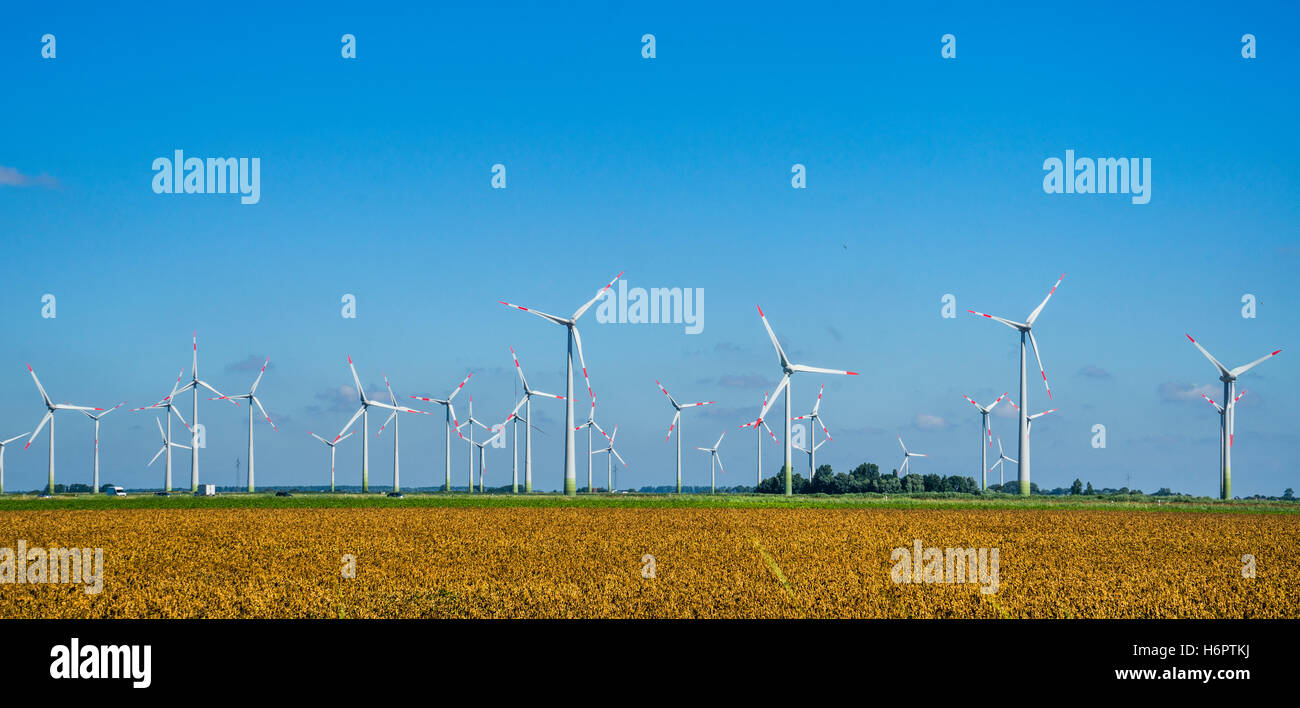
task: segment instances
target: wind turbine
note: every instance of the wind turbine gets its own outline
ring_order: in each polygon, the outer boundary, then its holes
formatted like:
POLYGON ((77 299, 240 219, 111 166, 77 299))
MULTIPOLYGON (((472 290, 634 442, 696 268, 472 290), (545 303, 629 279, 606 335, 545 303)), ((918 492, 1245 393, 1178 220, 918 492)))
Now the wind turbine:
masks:
POLYGON ((616 456, 626 469, 628 465, 614 447, 614 443, 618 430, 618 426, 616 423, 612 435, 606 435, 607 441, 607 447, 589 452, 589 458, 594 455, 602 453, 607 453, 607 468, 609 491, 613 492, 613 474, 612 459, 616 456))
POLYGON ((591 431, 593 427, 608 439, 608 434, 594 421, 595 402, 593 398, 587 420, 582 424, 576 427, 575 431, 587 428, 588 448, 588 483, 589 494, 592 490, 592 477, 591 458, 593 451, 591 444, 592 436, 591 431))
POLYGON ((675 411, 665 442, 671 438, 674 428, 677 427, 676 464, 676 492, 680 495, 682 486, 681 428, 682 412, 686 408, 703 406, 714 403, 714 401, 680 404, 669 394, 660 382, 656 379, 656 384, 668 399, 675 411))
POLYGON ((88 411, 81 411, 94 422, 93 484, 92 487, 95 493, 99 493, 99 435, 100 419, 123 405, 126 401, 123 401, 109 409, 98 414, 93 414, 88 411))
POLYGON ((813 424, 810 428, 810 446, 806 450, 795 445, 794 447, 808 454, 810 458, 810 483, 815 477, 816 470, 815 461, 815 452, 822 445, 832 440, 831 436, 819 414, 819 408, 824 390, 824 384, 820 388, 817 400, 811 413, 806 415, 795 417, 794 420, 810 420, 813 424), (821 426, 827 438, 820 443, 815 440, 815 430, 817 426, 821 426))
MULTIPOLYGON (((522 384, 524 397, 515 407, 511 414, 510 419, 518 418, 516 414, 521 404, 525 409, 525 414, 523 418, 526 427, 525 432, 525 493, 532 493, 532 467, 531 444, 532 435, 531 410, 531 400, 533 396, 562 400, 566 397, 530 389, 515 352, 511 345, 510 349, 518 375, 522 384)), ((590 459, 588 459, 589 482, 590 484, 590 459)), ((594 410, 594 396, 591 403, 594 410)))
POLYGON ((27 449, 39 434, 46 424, 49 423, 49 465, 48 494, 53 495, 54 491, 55 468, 54 447, 54 413, 59 410, 97 411, 101 411, 105 409, 94 407, 76 406, 69 404, 56 404, 52 402, 29 363, 28 368, 47 408, 47 412, 23 448, 27 449))
POLYGON ((564 493, 571 496, 576 494, 575 438, 573 402, 573 353, 576 346, 584 377, 587 384, 590 398, 594 400, 594 393, 591 388, 577 326, 578 319, 624 274, 620 272, 611 282, 599 290, 593 298, 578 308, 570 318, 563 318, 503 301, 497 301, 501 304, 534 314, 554 323, 565 326, 568 332, 566 366, 566 407, 565 430, 564 493))
POLYGON ((905 455, 901 465, 898 471, 900 477, 905 476, 908 470, 909 459, 912 457, 922 457, 929 456, 926 454, 910 452, 909 453, 899 434, 898 438, 905 455))
MULTIPOLYGON (((504 434, 504 424, 492 436, 481 442, 476 442, 471 440, 471 445, 479 448, 479 458, 480 462, 479 471, 479 492, 484 493, 484 479, 486 471, 485 450, 487 446, 493 443, 496 439, 504 434)), ((472 492, 472 478, 471 476, 470 486, 472 492)), ((471 451, 471 461, 472 459, 472 449, 471 451)), ((477 423, 477 421, 472 422, 477 423)))
POLYGON ((982 418, 981 443, 981 489, 985 489, 987 480, 987 453, 992 444, 992 435, 989 420, 989 415, 996 405, 1002 401, 1009 394, 1005 393, 987 406, 982 406, 968 396, 962 396, 980 411, 982 418), (984 442, 987 437, 987 449, 984 442))
POLYGON ((445 445, 445 474, 444 491, 449 493, 451 485, 451 464, 450 459, 451 447, 450 434, 453 429, 457 430, 458 437, 462 437, 459 432, 459 423, 456 419, 454 407, 451 402, 454 398, 472 377, 472 371, 445 399, 417 396, 410 396, 414 399, 436 403, 444 406, 446 422, 445 445))
POLYGON ((400 492, 399 431, 399 423, 398 416, 399 412, 430 414, 426 412, 405 407, 397 406, 397 402, 386 374, 383 374, 384 381, 392 402, 392 412, 376 433, 376 439, 380 436, 389 422, 394 422, 394 459, 393 492, 400 492))
MULTIPOLYGON (((164 416, 167 420, 165 438, 171 441, 171 418, 173 414, 186 426, 187 430, 193 430, 185 420, 177 407, 175 398, 177 394, 180 380, 183 375, 183 368, 181 369, 170 393, 164 398, 152 405, 130 410, 136 412, 149 409, 164 408, 165 412, 164 416)), ((163 446, 166 451, 164 487, 164 491, 168 492, 172 491, 172 458, 170 446, 163 446)))
POLYGON ((757 448, 757 478, 755 490, 762 482, 762 435, 763 429, 766 429, 774 443, 781 444, 765 421, 764 416, 768 406, 769 397, 765 391, 763 404, 761 409, 760 416, 754 421, 741 425, 740 428, 750 427, 754 427, 756 431, 757 448))
MULTIPOLYGON (((279 431, 255 395, 256 390, 269 363, 269 356, 261 368, 248 393, 231 396, 222 396, 221 399, 228 400, 245 399, 249 401, 248 412, 248 454, 247 463, 248 485, 247 491, 251 493, 255 491, 254 462, 253 405, 255 405, 275 431, 279 431)), ((219 400, 214 397, 208 400, 219 400)))
MULTIPOLYGON (((459 433, 459 427, 469 426, 469 436, 467 440, 469 444, 469 453, 467 461, 468 487, 468 492, 473 494, 473 449, 477 444, 473 438, 474 424, 489 432, 494 432, 491 427, 476 418, 473 414, 473 400, 470 395, 469 404, 469 413, 466 421, 458 424, 458 435, 459 433)), ((479 446, 480 452, 480 459, 482 456, 482 446, 479 446)), ((461 439, 465 439, 463 434, 461 439)))
POLYGON ((822 368, 790 363, 760 306, 757 310, 774 347, 784 374, 770 401, 766 403, 760 417, 765 416, 777 397, 785 390, 784 412, 785 430, 784 460, 785 496, 792 496, 792 450, 790 445, 791 433, 791 379, 794 374, 801 372, 856 376, 858 372, 822 368))
POLYGON ((990 466, 987 471, 992 471, 993 467, 999 468, 999 489, 1000 493, 1004 484, 1004 461, 1017 462, 1016 460, 1005 455, 1001 443, 999 434, 997 441, 999 452, 999 456, 994 465, 990 466))
POLYGON ((151 466, 156 459, 165 452, 170 460, 170 448, 177 447, 184 449, 190 449, 190 447, 179 443, 173 442, 170 438, 168 432, 165 432, 161 423, 157 418, 155 418, 162 440, 162 445, 159 450, 146 466, 151 466))
POLYGON ((0 440, 0 495, 4 494, 4 452, 5 448, 8 444, 16 441, 29 434, 26 432, 7 440, 0 440))
POLYGON ((1046 304, 1065 277, 1064 272, 1039 306, 1032 311, 1024 323, 1014 321, 972 310, 967 312, 996 321, 1020 332, 1020 403, 1017 407, 1021 412, 1019 419, 1019 456, 1021 461, 1018 465, 1020 494, 1027 497, 1030 493, 1030 454, 1028 434, 1029 425, 1026 413, 1027 405, 1026 352, 1025 343, 1027 338, 1033 348, 1036 360, 1039 364, 1044 384, 1050 399, 1051 393, 1032 330, 1033 325, 1046 304))
MULTIPOLYGON (((1279 354, 1281 350, 1276 350, 1248 364, 1231 369, 1227 368, 1216 359, 1193 338, 1187 333, 1187 337, 1220 372, 1220 379, 1224 385, 1224 401, 1234 401, 1235 382, 1239 376, 1262 362, 1279 354)), ((1235 406, 1229 404, 1228 411, 1221 419, 1221 436, 1228 440, 1228 445, 1221 447, 1221 499, 1231 499, 1231 459, 1232 439, 1235 427, 1235 406)))
MULTIPOLYGON (((1228 412, 1235 408, 1235 405, 1246 392, 1244 388, 1231 402, 1226 408, 1202 393, 1202 397, 1214 406, 1222 417, 1226 415, 1231 416, 1227 426, 1221 426, 1220 447, 1220 451, 1221 461, 1224 454, 1224 445, 1232 446, 1235 435, 1235 416, 1228 412), (1223 427, 1228 427, 1228 435, 1226 441, 1223 435, 1223 427)), ((1220 480, 1221 486, 1220 493, 1222 496, 1222 476, 1220 480)))
MULTIPOLYGON (((176 392, 178 394, 193 389, 192 418, 195 421, 190 428, 193 433, 199 429, 198 414, 199 386, 206 388, 221 399, 228 400, 238 408, 239 403, 226 397, 212 386, 199 378, 197 371, 197 336, 195 330, 193 337, 192 380, 176 392)), ((191 451, 191 492, 198 491, 199 477, 198 444, 192 444, 191 451)))
POLYGON ((354 434, 357 431, 353 430, 345 434, 337 435, 332 440, 328 440, 314 433, 309 432, 309 434, 329 446, 331 453, 331 461, 330 490, 332 494, 335 490, 335 461, 336 445, 354 434))
MULTIPOLYGON (((717 451, 725 435, 725 430, 720 436, 714 446, 710 448, 698 447, 695 449, 699 450, 709 452, 711 456, 711 494, 716 493, 716 481, 714 468, 715 464, 721 469, 722 465, 717 451)), ((723 471, 725 475, 725 469, 723 471)))
POLYGON ((358 377, 352 360, 348 355, 348 361, 360 402, 360 407, 350 420, 341 428, 340 433, 349 429, 359 416, 363 420, 362 434, 362 493, 368 493, 368 451, 369 447, 368 432, 368 411, 370 407, 375 407, 395 411, 419 413, 423 411, 395 405, 395 398, 392 405, 368 399, 358 377))

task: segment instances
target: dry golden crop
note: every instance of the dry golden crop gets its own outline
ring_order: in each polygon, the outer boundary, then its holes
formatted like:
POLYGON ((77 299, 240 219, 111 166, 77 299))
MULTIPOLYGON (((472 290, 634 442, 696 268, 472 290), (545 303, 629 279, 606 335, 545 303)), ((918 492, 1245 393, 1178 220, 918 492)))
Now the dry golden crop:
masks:
POLYGON ((79 586, 0 584, 0 618, 266 617, 447 617, 610 618, 911 617, 1242 618, 1299 616, 1300 570, 1294 555, 1300 524, 1298 516, 1060 510, 510 508, 2 511, 0 546, 102 547, 105 558, 103 593, 90 596, 79 586), (979 584, 896 584, 890 579, 892 549, 911 546, 917 538, 927 547, 999 548, 999 587, 995 594, 981 594, 979 584), (345 553, 356 557, 356 578, 342 578, 345 553), (1255 578, 1243 577, 1243 555, 1256 558, 1255 578))

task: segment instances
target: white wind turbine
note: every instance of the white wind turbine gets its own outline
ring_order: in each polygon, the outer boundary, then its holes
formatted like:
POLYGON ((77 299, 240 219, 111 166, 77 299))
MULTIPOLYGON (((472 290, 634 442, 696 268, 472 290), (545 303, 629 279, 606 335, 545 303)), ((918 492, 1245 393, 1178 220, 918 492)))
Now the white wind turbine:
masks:
MULTIPOLYGON (((612 459, 616 456, 626 469, 628 465, 614 447, 616 437, 618 430, 618 425, 616 424, 611 435, 606 435, 607 443, 606 447, 589 452, 589 458, 594 455, 603 453, 607 453, 607 460, 608 490, 613 493, 613 472, 612 459)), ((602 429, 602 435, 605 435, 602 429)))
POLYGON ((809 455, 810 461, 810 483, 815 477, 816 470, 815 459, 816 450, 824 444, 832 440, 831 436, 820 416, 819 409, 824 390, 824 384, 820 388, 817 400, 811 413, 806 415, 795 417, 794 420, 811 420, 809 448, 804 449, 792 443, 793 447, 809 455), (817 426, 821 426, 827 438, 818 444, 815 437, 815 430, 817 426))
POLYGON ((48 422, 49 426, 49 472, 47 493, 51 495, 54 493, 55 480, 54 435, 54 413, 59 410, 94 411, 103 411, 104 409, 95 407, 77 406, 69 404, 56 404, 52 402, 29 363, 28 368, 47 408, 47 412, 44 416, 26 444, 24 450, 29 447, 48 422))
MULTIPOLYGON (((1201 394, 1203 398, 1213 405, 1222 417, 1229 416, 1228 426, 1221 425, 1220 446, 1220 451, 1221 461, 1225 453, 1224 448, 1225 445, 1229 447, 1233 445, 1235 434, 1235 415, 1233 412, 1235 408, 1235 404, 1245 395, 1246 391, 1244 388, 1231 402, 1226 408, 1204 394, 1201 394), (1227 434, 1227 439, 1224 438, 1223 429, 1228 427, 1227 434)), ((1220 479, 1221 485, 1220 494, 1222 494, 1222 478, 1220 479)))
POLYGON ((758 310, 761 319, 775 349, 784 374, 771 399, 765 405, 760 417, 765 416, 777 397, 785 390, 784 412, 785 430, 784 460, 785 496, 792 496, 792 449, 790 445, 791 433, 791 378, 795 373, 804 372, 856 376, 858 372, 822 368, 790 363, 760 306, 758 310))
POLYGON ((671 438, 675 426, 677 430, 676 461, 676 493, 681 494, 682 484, 681 428, 682 412, 685 408, 698 407, 713 404, 714 401, 680 404, 669 394, 660 382, 656 379, 656 384, 668 399, 670 403, 674 408, 675 414, 670 424, 665 442, 671 438))
MULTIPOLYGON (((504 423, 500 428, 496 430, 494 434, 482 442, 471 441, 471 445, 479 448, 479 493, 485 492, 484 481, 486 470, 486 460, 485 455, 487 446, 493 443, 496 439, 504 434, 504 423)), ((485 426, 490 432, 492 427, 485 426)), ((472 492, 472 479, 471 477, 470 486, 472 492)), ((471 459, 473 457, 471 449, 471 459)))
MULTIPOLYGON (((468 450, 467 468, 468 480, 468 493, 474 493, 473 473, 474 468, 473 463, 474 456, 473 451, 476 446, 480 448, 480 461, 482 457, 482 447, 474 439, 474 424, 489 432, 494 432, 490 426, 477 419, 473 413, 473 399, 470 395, 469 402, 469 410, 467 420, 459 424, 457 431, 459 435, 459 428, 468 426, 469 437, 465 438, 462 433, 462 439, 466 439, 469 445, 468 450)), ((482 462, 480 462, 480 473, 481 475, 482 462)), ((494 434, 489 440, 495 437, 494 434)))
MULTIPOLYGON (((187 430, 193 430, 185 420, 176 405, 176 397, 180 380, 183 375, 183 368, 181 369, 169 395, 152 405, 130 410, 134 412, 152 409, 165 408, 164 416, 167 420, 166 429, 164 436, 167 440, 171 441, 171 420, 172 414, 185 425, 187 430)), ((170 446, 163 446, 166 451, 165 464, 164 491, 168 492, 172 491, 172 458, 170 446)))
POLYGON ((398 416, 399 412, 431 414, 424 411, 398 406, 387 376, 383 374, 384 381, 392 402, 392 411, 390 415, 380 427, 376 434, 376 439, 380 436, 389 422, 394 422, 394 459, 393 492, 400 492, 400 474, 399 421, 398 416))
POLYGON ((1009 461, 1015 463, 1016 460, 1005 455, 1001 444, 1000 435, 996 438, 999 452, 999 456, 997 460, 993 465, 986 470, 990 473, 995 466, 999 469, 999 490, 1001 491, 1004 484, 1004 462, 1009 461))
POLYGON ((620 272, 611 282, 599 290, 593 298, 577 309, 571 317, 567 319, 503 301, 498 301, 502 304, 533 314, 560 325, 565 326, 568 332, 566 366, 566 407, 565 430, 564 493, 571 496, 576 494, 575 433, 573 402, 573 354, 576 347, 590 399, 594 399, 594 393, 591 388, 577 326, 578 319, 624 274, 620 272))
MULTIPOLYGON (((1229 369, 1218 361, 1193 338, 1187 333, 1187 337, 1218 370, 1224 387, 1223 401, 1234 401, 1235 381, 1239 376, 1262 362, 1279 354, 1281 350, 1276 350, 1248 364, 1231 369, 1229 369)), ((1235 406, 1229 405, 1226 414, 1221 417, 1221 436, 1229 441, 1228 445, 1221 447, 1221 499, 1231 499, 1231 467, 1232 437, 1234 433, 1235 406)))
POLYGON ((368 452, 369 448, 368 431, 368 411, 370 407, 375 407, 395 411, 421 413, 422 411, 395 405, 395 401, 392 405, 368 399, 361 384, 350 356, 348 356, 348 362, 353 377, 360 403, 360 407, 349 421, 340 430, 340 435, 351 427, 358 417, 362 417, 362 493, 368 493, 368 452))
POLYGON ((217 398, 212 398, 208 400, 230 400, 245 399, 249 401, 248 412, 248 446, 247 469, 248 481, 247 490, 250 494, 255 491, 254 456, 253 408, 254 404, 274 430, 278 432, 278 429, 268 415, 259 400, 255 395, 256 390, 269 363, 269 356, 261 368, 248 393, 217 398))
POLYGON ((1030 452, 1028 435, 1029 425, 1025 412, 1027 404, 1026 354, 1025 342, 1027 338, 1033 349, 1050 400, 1051 393, 1032 330, 1033 325, 1046 304, 1065 277, 1064 272, 1038 307, 1034 309, 1023 323, 1014 321, 972 310, 967 312, 996 321, 1020 332, 1020 404, 1016 407, 1021 411, 1019 429, 1019 455, 1021 461, 1018 466, 1020 490, 1021 495, 1028 496, 1030 492, 1030 452))
MULTIPOLYGON (((525 487, 525 493, 532 493, 532 447, 531 443, 533 426, 531 422, 531 400, 533 396, 562 400, 566 397, 530 389, 513 347, 509 347, 523 388, 523 398, 517 403, 508 420, 520 418, 517 414, 520 407, 524 406, 525 412, 522 418, 525 424, 525 463, 524 467, 525 487)), ((590 484, 590 458, 588 462, 589 480, 590 484)), ((517 492, 517 478, 514 483, 517 492)), ((517 446, 517 429, 515 437, 517 446)), ((592 404, 594 410, 594 397, 592 404)))
POLYGON ((179 443, 173 442, 170 438, 168 432, 164 431, 162 423, 155 418, 162 440, 162 445, 159 450, 146 466, 151 466, 157 459, 161 455, 165 452, 170 460, 170 448, 177 447, 184 449, 190 449, 190 447, 179 443))
MULTIPOLYGON (((192 418, 195 422, 189 427, 192 432, 199 430, 197 408, 199 397, 199 387, 206 388, 218 398, 229 400, 222 393, 206 382, 200 379, 197 372, 197 336, 195 330, 193 337, 192 380, 175 393, 179 394, 189 390, 193 390, 192 418)), ((191 453, 191 492, 197 492, 199 480, 198 444, 194 444, 190 447, 191 453)), ((230 400, 232 404, 238 407, 238 402, 230 400)))
POLYGON ((331 454, 331 462, 330 489, 331 493, 335 492, 335 461, 336 445, 354 434, 356 431, 354 430, 343 434, 335 436, 332 440, 328 440, 309 431, 309 434, 329 446, 331 454))
POLYGON ((991 411, 1009 394, 1005 393, 987 406, 982 406, 968 396, 962 396, 980 411, 982 418, 981 443, 981 489, 986 488, 987 472, 990 468, 986 469, 988 448, 992 446, 992 436, 989 418, 991 411))
POLYGON ((99 435, 100 419, 123 405, 126 401, 123 401, 107 410, 97 414, 93 414, 88 411, 81 411, 94 422, 94 428, 93 432, 94 440, 93 463, 93 481, 92 488, 96 494, 99 492, 99 461, 100 457, 99 450, 99 435))
POLYGON ((909 453, 899 434, 898 439, 904 452, 904 457, 898 472, 900 477, 905 476, 908 470, 909 461, 911 457, 922 457, 929 456, 926 454, 910 452, 909 453))
POLYGON ((575 432, 584 428, 587 428, 588 454, 588 484, 589 494, 592 490, 592 465, 591 460, 593 449, 591 444, 593 428, 598 431, 608 439, 609 436, 605 432, 594 419, 595 403, 594 398, 591 403, 587 420, 582 424, 575 428, 575 432))
POLYGON ((757 457, 756 470, 757 479, 755 490, 762 482, 762 433, 765 428, 774 443, 779 445, 780 443, 765 421, 764 416, 768 406, 768 393, 765 391, 764 398, 759 418, 749 423, 741 424, 740 428, 753 427, 756 431, 757 457))
POLYGON ((445 471, 444 492, 450 492, 451 486, 451 449, 450 432, 455 429, 459 437, 463 438, 459 431, 460 424, 457 420, 452 400, 468 382, 472 376, 472 371, 465 378, 445 399, 438 399, 430 397, 411 396, 411 398, 428 402, 436 403, 444 406, 446 423, 445 442, 445 471))
POLYGON ((26 432, 7 440, 0 440, 0 495, 4 494, 4 452, 7 445, 20 439, 30 434, 26 432))
MULTIPOLYGON (((725 430, 720 436, 714 446, 710 448, 698 447, 695 449, 711 453, 711 459, 710 474, 711 480, 711 494, 716 493, 716 480, 714 467, 722 468, 722 464, 719 456, 718 449, 725 435, 725 430)), ((725 475, 725 468, 723 472, 725 475)))

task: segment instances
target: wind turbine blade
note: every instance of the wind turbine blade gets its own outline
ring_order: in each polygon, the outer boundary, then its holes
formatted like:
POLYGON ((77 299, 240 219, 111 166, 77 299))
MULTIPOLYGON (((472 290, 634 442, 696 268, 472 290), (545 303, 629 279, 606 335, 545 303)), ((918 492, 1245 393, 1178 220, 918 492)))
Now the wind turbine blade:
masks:
POLYGON ((381 375, 385 383, 386 388, 389 392, 391 401, 393 406, 397 406, 397 402, 388 379, 385 372, 381 372, 381 375))
POLYGON ((522 383, 524 391, 528 392, 529 389, 524 375, 516 354, 512 347, 509 347, 515 364, 517 372, 522 383))
POLYGON ((397 415, 397 411, 393 409, 393 411, 390 415, 379 428, 376 433, 377 439, 382 433, 386 427, 397 415))
POLYGON ((829 431, 822 418, 819 415, 815 420, 822 428, 827 440, 833 439, 829 431))
POLYGON ((465 378, 448 397, 446 400, 447 404, 453 399, 468 382, 472 376, 472 372, 467 374, 465 378))
POLYGON ((229 400, 232 404, 238 407, 239 405, 238 401, 231 397, 226 396, 205 382, 199 380, 198 384, 214 393, 219 397, 225 400, 229 400))
POLYGON ((182 369, 178 372, 178 376, 176 381, 173 386, 172 390, 168 397, 167 397, 162 400, 167 400, 175 396, 179 392, 178 388, 180 384, 181 377, 183 376, 183 366, 182 369))
POLYGON ((905 457, 908 454, 907 449, 901 438, 901 435, 898 435, 898 439, 901 447, 905 453, 905 457))
POLYGON ((273 429, 278 433, 278 427, 273 422, 263 407, 259 400, 255 397, 251 397, 251 401, 256 404, 259 410, 265 418, 268 423, 272 425, 273 429))
POLYGON ((992 403, 985 409, 985 412, 991 412, 995 406, 1003 400, 1009 394, 1005 393, 992 403))
POLYGON ((499 303, 543 318, 558 324, 567 326, 571 323, 563 318, 539 311, 503 301, 498 301, 499 303))
POLYGON ((1052 398, 1051 390, 1041 360, 1039 352, 1033 332, 1032 331, 1028 333, 1030 342, 1033 348, 1036 360, 1040 368, 1040 372, 1043 378, 1044 384, 1050 399, 1052 398))
POLYGON ((824 393, 824 383, 820 387, 818 396, 812 412, 814 416, 818 413, 820 404, 824 393))
POLYGON ((964 398, 974 406, 979 409, 983 412, 984 409, 970 397, 963 394, 962 397, 964 398))
POLYGON ((566 398, 564 396, 538 391, 530 391, 531 395, 555 399, 559 400, 563 400, 566 398))
POLYGON ((1216 359, 1189 334, 1185 333, 1185 335, 1208 360, 1219 370, 1221 374, 1230 376, 1232 375, 1230 371, 1216 359))
POLYGON ((677 410, 670 424, 665 440, 666 442, 670 440, 673 431, 680 417, 680 410, 677 410))
POLYGON ((267 357, 256 378, 250 390, 250 395, 255 392, 263 376, 269 362, 269 357, 267 357))
POLYGON ((161 439, 162 439, 165 445, 168 441, 166 434, 160 421, 156 417, 155 421, 159 431, 161 439))
POLYGON ((366 401, 364 389, 361 384, 357 375, 354 364, 349 355, 347 357, 351 373, 354 379, 355 386, 361 401, 366 401))
POLYGON ((682 404, 682 408, 696 407, 713 404, 716 401, 704 401, 706 402, 701 402, 685 404, 682 404))
POLYGON ((1021 324, 1013 321, 989 314, 968 309, 967 311, 972 314, 987 318, 1001 323, 1007 326, 1017 330, 1021 329, 1021 324))
POLYGON ((626 467, 628 467, 628 465, 618 452, 611 447, 610 451, 614 454, 617 459, 626 467))
POLYGON ((789 368, 794 371, 799 372, 818 373, 842 375, 850 375, 857 376, 857 372, 816 367, 797 364, 792 364, 789 368))
POLYGON ((759 418, 764 419, 772 406, 779 397, 781 393, 789 384, 790 374, 785 374, 770 398, 765 401, 764 406, 760 414, 759 418))
POLYGON ((28 369, 47 407, 53 406, 52 402, 36 375, 33 368, 28 364, 28 369))
POLYGON ((572 326, 570 330, 576 346, 579 355, 582 372, 589 392, 590 399, 594 402, 594 394, 590 382, 583 352, 580 335, 576 326, 572 326))
POLYGON ((336 436, 334 443, 336 444, 350 437, 357 432, 353 430, 345 434, 340 436, 336 436))
POLYGON ((725 430, 720 436, 715 444, 714 449, 716 450, 720 445, 720 444, 725 436, 726 432, 725 430))
POLYGON ((344 430, 348 430, 356 420, 362 416, 366 409, 364 405, 358 409, 345 425, 340 428, 340 436, 344 430))
POLYGON ((1232 369, 1230 373, 1233 377, 1239 376, 1262 362, 1279 354, 1281 350, 1279 349, 1246 365, 1232 369))
POLYGON ((47 411, 47 413, 43 416, 37 428, 32 433, 28 441, 24 447, 26 450, 32 443, 52 417, 53 411, 47 411))
POLYGON ((1028 317, 1026 323, 1027 324, 1032 326, 1046 304, 1065 277, 1064 272, 1062 274, 1051 290, 1040 304, 1028 317))
POLYGON ((1202 392, 1201 396, 1211 404, 1221 413, 1223 412, 1224 408, 1212 399, 1203 393, 1202 392))
POLYGON ((328 445, 333 445, 332 441, 326 439, 312 432, 309 432, 309 436, 310 435, 324 443, 328 445))
POLYGON ((29 434, 26 432, 14 437, 7 440, 0 441, 0 446, 6 445, 27 436, 29 434))
POLYGON ((193 431, 192 427, 188 423, 184 418, 180 411, 177 407, 173 406, 167 406, 168 409, 180 420, 187 430, 193 431))
POLYGON ((656 384, 670 401, 674 408, 679 408, 681 407, 669 393, 667 392, 665 387, 657 380, 655 382, 656 384))
POLYGON ((1049 414, 1060 409, 1058 408, 1052 408, 1054 409, 1047 410, 1033 416, 1032 415, 1032 419, 1036 419, 1049 414))
POLYGON ((789 366, 789 361, 780 345, 778 340, 768 322, 760 306, 757 307, 760 317, 778 356, 780 364, 784 370, 789 366))
POLYGON ((605 292, 610 289, 615 282, 622 276, 625 271, 622 271, 616 276, 605 286, 598 291, 593 298, 578 309, 572 316, 572 321, 576 322, 594 303, 598 301, 605 292))
POLYGON ((721 461, 720 455, 715 451, 714 453, 714 457, 717 461, 720 471, 725 475, 725 470, 721 461))
POLYGON ((167 448, 168 446, 165 442, 164 444, 150 461, 147 466, 151 466, 163 453, 167 448))
POLYGON ((780 444, 780 440, 776 437, 771 429, 767 424, 766 421, 762 421, 762 426, 768 431, 770 436, 774 443, 780 444))
POLYGON ((193 348, 192 371, 193 378, 197 381, 198 380, 197 365, 197 336, 196 331, 192 331, 193 339, 193 348))

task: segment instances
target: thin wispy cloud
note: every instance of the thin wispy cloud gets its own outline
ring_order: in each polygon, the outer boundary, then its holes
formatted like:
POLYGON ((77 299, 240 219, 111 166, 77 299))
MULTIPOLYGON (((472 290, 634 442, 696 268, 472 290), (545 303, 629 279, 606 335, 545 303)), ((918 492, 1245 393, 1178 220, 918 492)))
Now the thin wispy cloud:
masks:
MULTIPOLYGON (((225 367, 225 373, 246 372, 256 372, 260 370, 263 365, 267 360, 266 357, 259 357, 255 355, 249 355, 247 358, 229 363, 225 367)), ((274 368, 274 364, 268 364, 266 369, 270 370, 274 368)))
POLYGON ((1077 373, 1078 376, 1096 380, 1109 380, 1113 379, 1112 374, 1107 370, 1092 364, 1089 364, 1082 367, 1077 373))
POLYGON ((59 187, 59 182, 54 177, 47 175, 32 176, 21 173, 17 168, 0 165, 0 186, 10 186, 19 187, 38 186, 53 189, 59 187))
POLYGON ((1198 386, 1183 382, 1166 382, 1159 384, 1157 391, 1161 400, 1165 402, 1174 402, 1197 401, 1202 400, 1202 395, 1212 398, 1216 395, 1216 387, 1207 384, 1198 386))

